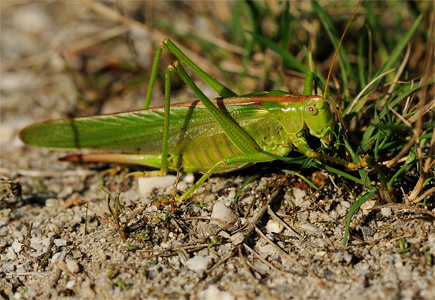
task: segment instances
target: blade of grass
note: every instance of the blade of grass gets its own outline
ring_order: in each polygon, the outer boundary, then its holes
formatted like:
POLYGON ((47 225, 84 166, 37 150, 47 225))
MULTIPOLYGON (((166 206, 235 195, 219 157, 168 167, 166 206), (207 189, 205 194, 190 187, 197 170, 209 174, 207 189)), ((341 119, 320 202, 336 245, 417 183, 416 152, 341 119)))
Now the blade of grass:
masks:
POLYGON ((289 63, 289 67, 290 67, 300 72, 305 73, 308 71, 308 68, 302 63, 294 56, 269 39, 265 37, 249 31, 245 31, 248 33, 252 35, 256 41, 260 43, 269 48, 280 55, 283 59, 289 63))
POLYGON ((414 164, 413 162, 414 162, 416 158, 416 154, 415 147, 413 147, 411 151, 410 149, 406 162, 403 165, 391 178, 387 185, 390 188, 392 188, 396 179, 400 177, 399 176, 403 174, 404 175, 409 171, 414 164))
POLYGON ((364 44, 364 37, 362 36, 360 36, 358 40, 358 71, 359 79, 360 89, 363 89, 364 86, 366 86, 366 78, 365 67, 363 58, 364 44))
MULTIPOLYGON (((417 17, 417 18, 414 23, 411 27, 396 44, 396 46, 391 52, 387 60, 374 76, 375 77, 376 77, 381 74, 386 70, 391 69, 393 65, 399 58, 402 52, 406 45, 409 41, 418 27, 423 17, 423 13, 417 17)), ((377 86, 379 82, 375 84, 374 83, 373 88, 377 86)))
POLYGON ((254 174, 245 180, 238 190, 235 196, 234 201, 235 202, 237 202, 240 195, 248 184, 260 176, 260 174, 254 174))
MULTIPOLYGON (((371 188, 373 188, 372 184, 371 186, 371 181, 365 169, 360 168, 358 171, 362 181, 364 182, 364 186, 371 188)), ((353 160, 356 164, 359 164, 360 163, 360 159, 359 158, 351 147, 347 139, 344 137, 343 139, 347 150, 349 151, 353 160)))
POLYGON ((316 190, 319 191, 319 188, 311 181, 304 176, 292 170, 284 169, 282 171, 288 174, 297 176, 301 178, 303 180, 309 185, 316 190))
POLYGON ((378 192, 378 189, 374 189, 367 193, 362 193, 365 194, 359 198, 351 207, 348 213, 347 219, 345 227, 345 231, 342 244, 344 246, 346 245, 349 233, 351 220, 356 211, 358 210, 360 206, 370 199, 374 194, 378 192))

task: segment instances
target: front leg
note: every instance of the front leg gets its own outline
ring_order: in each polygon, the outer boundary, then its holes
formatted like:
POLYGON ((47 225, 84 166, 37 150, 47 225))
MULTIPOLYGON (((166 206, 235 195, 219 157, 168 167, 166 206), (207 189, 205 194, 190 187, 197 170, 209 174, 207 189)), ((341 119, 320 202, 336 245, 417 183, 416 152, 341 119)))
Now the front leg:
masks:
POLYGON ((292 141, 296 148, 301 152, 307 157, 322 160, 328 160, 337 164, 342 165, 349 169, 354 170, 358 169, 358 167, 355 163, 344 160, 319 153, 311 149, 306 140, 304 136, 296 136, 293 141, 292 141))

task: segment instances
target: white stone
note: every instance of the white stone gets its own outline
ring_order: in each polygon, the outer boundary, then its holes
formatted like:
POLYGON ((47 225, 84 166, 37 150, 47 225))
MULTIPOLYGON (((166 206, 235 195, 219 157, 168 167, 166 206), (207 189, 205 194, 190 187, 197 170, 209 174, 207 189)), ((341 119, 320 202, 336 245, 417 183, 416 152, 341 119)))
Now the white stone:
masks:
POLYGON ((324 257, 327 253, 328 252, 322 250, 315 253, 315 254, 320 257, 324 257))
POLYGON ((73 217, 73 221, 77 223, 81 223, 82 221, 82 216, 80 215, 74 215, 73 217))
POLYGON ((61 252, 58 252, 54 254, 51 259, 51 263, 55 263, 60 259, 62 254, 61 252))
POLYGON ((185 182, 188 183, 192 184, 193 183, 195 178, 193 174, 187 174, 183 176, 182 175, 180 179, 185 182))
POLYGON ((350 202, 346 201, 341 201, 340 203, 343 207, 348 208, 352 207, 351 206, 350 202))
POLYGON ((30 243, 30 247, 31 247, 37 251, 41 251, 43 250, 43 246, 42 243, 41 238, 37 237, 33 237, 32 239, 31 237, 30 243))
POLYGON ((179 192, 183 192, 187 190, 189 186, 189 184, 188 183, 184 181, 180 181, 177 186, 177 191, 179 192))
POLYGON ((62 246, 66 246, 67 242, 65 239, 55 239, 54 242, 54 244, 58 247, 62 246))
POLYGON ((253 267, 254 265, 255 269, 264 273, 270 272, 270 270, 269 266, 263 263, 264 262, 257 261, 255 263, 254 261, 253 267))
POLYGON ((14 27, 27 32, 38 33, 45 31, 50 27, 50 29, 52 25, 50 17, 47 12, 42 6, 34 5, 23 5, 15 10, 12 15, 12 22, 14 27))
POLYGON ((22 248, 22 244, 16 240, 14 240, 13 244, 12 242, 11 248, 15 251, 13 252, 18 253, 20 252, 22 248))
POLYGON ((349 264, 352 260, 353 257, 351 253, 350 255, 350 253, 346 251, 343 256, 345 262, 349 264))
POLYGON ((176 269, 178 269, 180 265, 180 258, 177 256, 172 256, 174 257, 170 257, 169 260, 170 265, 176 269))
POLYGON ((9 260, 16 260, 17 258, 17 256, 12 248, 9 248, 6 255, 5 256, 6 259, 9 260))
POLYGON ((231 189, 229 195, 228 193, 228 198, 232 200, 234 199, 236 195, 236 191, 235 189, 231 189))
POLYGON ((203 300, 215 299, 224 300, 234 300, 237 298, 228 292, 219 290, 219 288, 215 285, 210 285, 207 289, 202 291, 198 293, 198 299, 203 300))
POLYGON ((66 283, 66 288, 69 289, 73 289, 76 283, 76 282, 75 280, 71 280, 66 283))
POLYGON ((391 208, 385 207, 383 208, 381 208, 381 212, 384 217, 388 217, 392 215, 392 211, 391 208))
POLYGON ((216 199, 216 198, 215 194, 208 191, 204 191, 202 192, 197 194, 195 198, 194 199, 195 202, 200 203, 213 203, 216 199))
POLYGON ((23 273, 25 272, 24 265, 22 264, 20 264, 16 266, 16 272, 19 273, 23 273))
POLYGON ((78 264, 75 260, 68 259, 66 260, 66 264, 68 271, 70 271, 72 273, 78 273, 80 270, 80 268, 78 264))
POLYGON ((280 233, 284 228, 284 226, 279 222, 276 220, 273 219, 269 220, 266 226, 266 230, 270 233, 280 233))
POLYGON ((319 232, 315 227, 308 223, 305 223, 301 225, 301 228, 305 230, 311 234, 315 234, 313 235, 319 236, 319 232))
POLYGON ((224 239, 228 239, 231 238, 231 237, 229 233, 225 231, 220 231, 218 234, 218 236, 224 238, 224 239))
POLYGON ((241 244, 244 240, 245 236, 243 232, 239 232, 235 234, 230 237, 230 239, 233 245, 237 245, 241 244))
POLYGON ((295 199, 294 200, 295 203, 301 203, 306 195, 305 191, 301 189, 297 188, 293 188, 292 191, 293 191, 293 195, 295 199))
POLYGON ((260 255, 264 258, 265 258, 270 255, 272 256, 276 256, 280 253, 279 252, 276 248, 276 247, 270 244, 266 244, 260 248, 260 255))
POLYGON ((138 189, 140 194, 145 196, 149 196, 151 192, 154 188, 161 189, 165 189, 169 187, 174 186, 176 180, 176 176, 170 175, 166 176, 160 177, 142 177, 138 178, 138 189))
POLYGON ((231 209, 221 202, 218 202, 214 205, 213 210, 211 216, 213 218, 221 220, 222 222, 213 221, 212 223, 217 224, 217 225, 222 227, 229 224, 232 224, 237 221, 238 217, 238 215, 231 209))
POLYGON ((202 273, 209 267, 210 267, 212 263, 212 259, 210 257, 196 256, 186 261, 185 265, 191 270, 196 272, 197 273, 201 274, 202 273))

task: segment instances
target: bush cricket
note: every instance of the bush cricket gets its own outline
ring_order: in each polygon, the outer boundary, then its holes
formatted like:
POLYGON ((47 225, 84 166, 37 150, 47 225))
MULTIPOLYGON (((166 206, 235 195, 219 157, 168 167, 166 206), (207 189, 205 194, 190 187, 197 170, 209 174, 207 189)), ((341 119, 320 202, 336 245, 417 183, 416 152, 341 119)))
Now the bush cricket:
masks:
POLYGON ((54 149, 110 151, 114 153, 95 153, 70 156, 63 159, 70 161, 93 162, 111 162, 143 165, 160 169, 155 171, 132 173, 136 176, 163 176, 169 171, 176 171, 181 165, 185 172, 196 172, 203 173, 202 177, 176 200, 185 200, 205 181, 214 173, 222 173, 237 170, 257 162, 269 162, 286 156, 295 148, 307 157, 319 160, 328 160, 352 169, 357 168, 355 164, 319 153, 311 149, 306 140, 307 133, 319 139, 324 147, 328 147, 334 137, 334 119, 328 100, 322 96, 311 95, 313 88, 313 74, 307 72, 303 94, 296 96, 282 91, 260 92, 242 95, 238 95, 213 78, 195 64, 170 39, 165 39, 157 48, 152 68, 143 110, 90 117, 55 120, 30 125, 20 132, 20 138, 26 144, 54 149), (165 107, 149 108, 151 97, 163 48, 173 54, 178 60, 167 67, 165 78, 165 107), (174 71, 194 93, 199 100, 171 105, 171 75, 174 71), (180 61, 188 67, 217 92, 220 98, 210 100, 196 85, 183 68, 180 61))

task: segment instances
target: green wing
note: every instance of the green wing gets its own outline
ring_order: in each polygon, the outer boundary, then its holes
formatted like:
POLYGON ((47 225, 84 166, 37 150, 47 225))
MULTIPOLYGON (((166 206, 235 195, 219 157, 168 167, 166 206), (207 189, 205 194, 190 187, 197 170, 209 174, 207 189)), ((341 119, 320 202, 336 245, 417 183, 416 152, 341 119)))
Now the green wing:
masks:
MULTIPOLYGON (((151 109, 106 115, 78 118, 55 120, 34 124, 27 127, 20 132, 20 137, 23 142, 35 146, 58 149, 71 149, 108 150, 129 153, 161 153, 162 144, 164 109, 160 107, 151 109)), ((217 126, 211 115, 198 101, 171 106, 168 146, 169 153, 178 154, 186 145, 197 137, 217 126)), ((228 112, 236 122, 247 120, 254 120, 260 118, 267 113, 257 102, 247 99, 245 103, 241 103, 226 105, 225 101, 217 102, 220 107, 228 112)))

